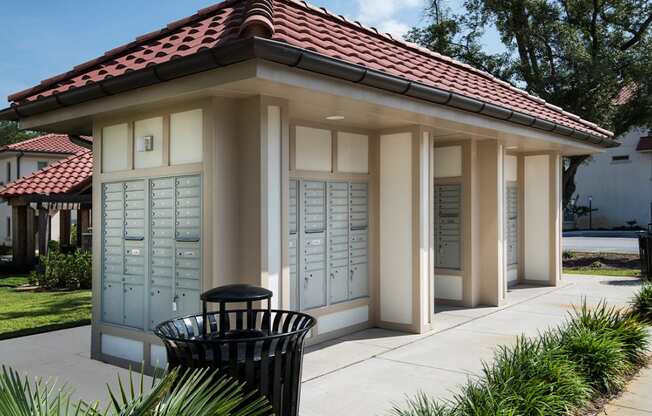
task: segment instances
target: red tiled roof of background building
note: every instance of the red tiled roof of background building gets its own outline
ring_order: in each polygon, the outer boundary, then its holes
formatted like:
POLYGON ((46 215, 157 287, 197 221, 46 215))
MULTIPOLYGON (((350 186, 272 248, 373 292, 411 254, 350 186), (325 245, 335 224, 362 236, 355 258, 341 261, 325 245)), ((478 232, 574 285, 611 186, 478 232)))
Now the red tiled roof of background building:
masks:
POLYGON ((9 97, 10 101, 20 104, 31 102, 66 91, 194 54, 204 49, 216 48, 236 40, 251 22, 256 21, 269 26, 268 35, 273 40, 372 69, 503 107, 602 138, 612 137, 612 133, 561 109, 470 66, 412 44, 394 39, 390 36, 335 15, 327 11, 296 0, 230 0, 201 10, 194 15, 172 23, 162 29, 140 37, 133 42, 105 53, 102 57, 77 66, 71 71, 49 79, 34 87, 9 97))
POLYGON ((53 164, 41 170, 10 183, 0 191, 0 197, 5 199, 15 197, 27 195, 50 195, 63 194, 78 189, 91 182, 92 178, 93 164, 93 152, 85 148, 83 152, 69 157, 53 164))
MULTIPOLYGON (((89 150, 72 142, 68 134, 48 134, 36 137, 30 139, 0 147, 0 152, 7 151, 42 153, 73 154, 77 154, 89 150)), ((86 136, 79 137, 88 142, 92 142, 92 137, 86 136)))

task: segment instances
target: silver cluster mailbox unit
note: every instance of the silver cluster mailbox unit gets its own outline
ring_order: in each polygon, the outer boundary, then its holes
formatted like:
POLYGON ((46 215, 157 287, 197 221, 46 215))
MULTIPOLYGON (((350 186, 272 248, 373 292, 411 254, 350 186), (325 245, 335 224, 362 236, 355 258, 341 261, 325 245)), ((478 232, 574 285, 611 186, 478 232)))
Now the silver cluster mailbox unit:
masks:
POLYGON ((117 324, 144 330, 152 329, 161 322, 173 317, 196 313, 200 310, 201 270, 201 179, 199 175, 157 178, 103 184, 102 193, 103 200, 102 229, 103 236, 102 279, 102 320, 107 323, 117 324))
POLYGON ((296 180, 290 180, 289 210, 289 255, 292 304, 298 306, 303 311, 368 296, 368 183, 361 182, 296 180))
POLYGON ((508 267, 518 263, 518 185, 509 183, 506 187, 506 198, 505 214, 506 218, 505 225, 505 230, 507 245, 506 254, 508 267))
POLYGON ((462 226, 461 222, 462 212, 462 188, 461 184, 435 184, 435 250, 435 268, 444 269, 461 270, 462 226))

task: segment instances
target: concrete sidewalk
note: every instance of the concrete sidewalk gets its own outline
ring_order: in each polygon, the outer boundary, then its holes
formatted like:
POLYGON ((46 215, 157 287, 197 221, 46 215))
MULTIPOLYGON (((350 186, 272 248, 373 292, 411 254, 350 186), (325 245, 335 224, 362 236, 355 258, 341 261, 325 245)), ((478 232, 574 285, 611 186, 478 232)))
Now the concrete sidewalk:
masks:
POLYGON ((628 386, 627 390, 618 398, 609 403, 605 408, 602 415, 621 416, 648 416, 652 415, 652 366, 648 366, 647 368, 643 369, 640 373, 628 386))
MULTIPOLYGON (((402 403, 405 397, 422 391, 438 399, 449 399, 460 385, 481 371, 483 360, 490 361, 497 346, 513 343, 519 334, 536 335, 539 331, 565 322, 569 311, 586 297, 588 303, 595 304, 604 298, 612 305, 626 305, 639 284, 637 279, 626 278, 565 276, 562 288, 524 287, 510 291, 507 306, 500 308, 443 308, 436 314, 436 329, 430 333, 417 335, 376 329, 367 330, 333 341, 308 348, 304 361, 301 416, 352 415, 386 415, 393 403, 402 403)), ((127 375, 127 371, 89 359, 90 339, 89 326, 0 342, 0 364, 7 364, 33 376, 55 377, 76 389, 78 397, 88 400, 106 400, 106 381, 115 385, 116 374, 127 375)))

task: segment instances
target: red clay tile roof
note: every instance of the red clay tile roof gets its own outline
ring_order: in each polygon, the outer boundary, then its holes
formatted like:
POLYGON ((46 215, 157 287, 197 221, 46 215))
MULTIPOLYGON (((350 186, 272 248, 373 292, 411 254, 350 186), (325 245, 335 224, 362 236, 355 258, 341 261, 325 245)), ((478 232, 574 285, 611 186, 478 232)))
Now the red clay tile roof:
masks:
MULTIPOLYGON (((47 134, 45 135, 36 137, 20 142, 7 145, 0 147, 0 152, 7 151, 11 151, 41 153, 76 154, 89 150, 72 142, 69 136, 65 134, 47 134)), ((92 143, 92 137, 83 136, 79 138, 92 143)))
POLYGON ((652 136, 648 136, 646 137, 641 137, 637 146, 636 150, 642 152, 652 152, 652 136))
POLYGON ((92 181, 93 159, 92 151, 84 148, 84 152, 69 157, 53 164, 41 170, 10 183, 0 191, 0 197, 6 199, 14 197, 29 195, 50 195, 63 194, 80 188, 92 181))
POLYGON ((467 65, 409 43, 394 39, 390 36, 335 15, 327 11, 296 0, 229 0, 201 10, 192 16, 172 23, 162 29, 140 37, 128 44, 107 52, 101 57, 77 66, 72 70, 44 81, 34 87, 10 96, 9 100, 17 104, 29 103, 55 94, 98 82, 197 53, 203 49, 216 48, 235 41, 255 23, 264 28, 262 33, 252 33, 327 56, 448 91, 517 111, 601 138, 612 137, 612 133, 491 76, 467 65))

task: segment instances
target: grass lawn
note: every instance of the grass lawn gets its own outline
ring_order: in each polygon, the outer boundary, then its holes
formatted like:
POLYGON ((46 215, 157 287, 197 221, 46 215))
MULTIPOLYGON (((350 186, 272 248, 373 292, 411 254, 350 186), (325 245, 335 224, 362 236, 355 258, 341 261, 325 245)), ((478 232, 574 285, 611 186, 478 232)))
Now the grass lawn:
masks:
POLYGON ((91 290, 42 292, 40 291, 19 291, 15 288, 28 282, 27 277, 0 277, 0 340, 59 329, 89 324, 91 316, 91 290))
POLYGON ((587 267, 583 268, 564 268, 562 273, 570 274, 593 275, 605 276, 624 277, 640 277, 640 269, 599 269, 587 267))

